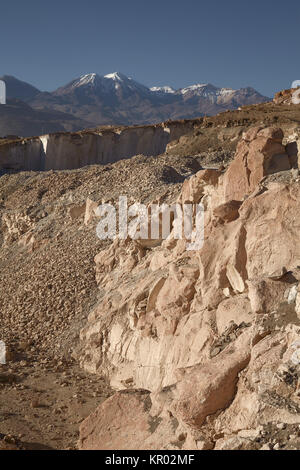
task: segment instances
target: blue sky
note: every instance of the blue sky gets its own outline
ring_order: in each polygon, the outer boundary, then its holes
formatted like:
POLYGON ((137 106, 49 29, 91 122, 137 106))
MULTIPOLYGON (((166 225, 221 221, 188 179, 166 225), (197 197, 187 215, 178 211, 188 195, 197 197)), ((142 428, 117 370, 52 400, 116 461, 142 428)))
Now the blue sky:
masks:
POLYGON ((196 83, 212 83, 216 85, 236 88, 252 86, 269 97, 277 90, 289 87, 292 81, 300 79, 299 40, 300 0, 273 1, 269 0, 252 1, 236 0, 219 1, 185 0, 139 0, 84 0, 10 0, 1 4, 1 16, 0 39, 1 43, 0 74, 10 74, 31 83, 41 89, 50 91, 85 73, 95 72, 102 74, 119 71, 149 86, 169 85, 177 88, 196 83))

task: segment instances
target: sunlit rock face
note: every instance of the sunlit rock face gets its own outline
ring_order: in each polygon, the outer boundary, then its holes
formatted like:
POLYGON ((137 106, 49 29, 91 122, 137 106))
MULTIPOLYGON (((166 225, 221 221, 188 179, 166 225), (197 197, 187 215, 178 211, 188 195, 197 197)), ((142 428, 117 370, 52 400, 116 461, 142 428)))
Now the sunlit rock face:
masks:
MULTIPOLYGON (((118 240, 95 257, 96 279, 102 293, 101 301, 91 312, 86 326, 81 330, 80 362, 85 369, 107 377, 117 394, 104 403, 82 424, 79 445, 82 449, 109 448, 111 441, 116 445, 121 431, 127 432, 131 429, 136 409, 145 444, 138 441, 139 448, 197 449, 210 448, 256 448, 252 435, 258 435, 269 422, 299 424, 300 320, 299 316, 300 246, 298 241, 300 232, 299 211, 300 197, 299 172, 292 169, 288 153, 282 144, 283 134, 279 128, 253 128, 243 135, 234 159, 225 172, 217 170, 203 170, 184 182, 178 202, 202 202, 206 209, 204 246, 199 251, 186 251, 186 240, 175 240, 172 234, 158 246, 146 250, 138 241, 118 240), (115 410, 119 427, 115 433, 111 426, 112 410, 115 410), (159 423, 159 427, 150 427, 151 419, 159 423)), ((122 442, 122 448, 134 448, 134 437, 122 442)))
POLYGON ((193 121, 181 121, 172 123, 138 127, 120 128, 95 132, 71 133, 62 133, 46 135, 39 137, 11 142, 0 146, 0 168, 4 169, 41 171, 50 169, 57 170, 73 169, 93 164, 104 164, 111 163, 140 154, 148 156, 155 156, 165 152, 167 144, 193 129, 193 121))

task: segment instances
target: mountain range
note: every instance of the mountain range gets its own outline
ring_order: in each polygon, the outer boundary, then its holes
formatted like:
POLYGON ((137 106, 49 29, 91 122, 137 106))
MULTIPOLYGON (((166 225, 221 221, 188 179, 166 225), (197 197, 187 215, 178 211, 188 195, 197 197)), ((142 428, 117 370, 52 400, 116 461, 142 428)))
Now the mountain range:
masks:
POLYGON ((241 106, 265 102, 271 100, 250 87, 235 90, 230 88, 220 88, 210 84, 197 84, 176 90, 169 86, 149 88, 118 72, 103 76, 93 73, 84 75, 76 79, 52 92, 44 92, 31 85, 12 76, 4 75, 0 79, 6 82, 7 96, 7 105, 0 105, 0 136, 11 134, 26 136, 58 131, 72 131, 102 125, 123 125, 146 124, 164 121, 170 119, 186 119, 215 114, 230 109, 236 109, 241 106))

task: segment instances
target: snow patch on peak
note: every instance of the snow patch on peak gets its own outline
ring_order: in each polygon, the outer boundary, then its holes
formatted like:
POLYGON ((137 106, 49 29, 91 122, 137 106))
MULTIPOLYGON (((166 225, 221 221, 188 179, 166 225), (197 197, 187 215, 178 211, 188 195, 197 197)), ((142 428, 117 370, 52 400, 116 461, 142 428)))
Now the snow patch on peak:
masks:
POLYGON ((98 75, 95 73, 89 73, 91 74, 87 74, 80 77, 79 80, 75 81, 75 82, 73 85, 74 88, 82 86, 91 84, 91 85, 95 84, 96 79, 97 81, 98 75))
POLYGON ((231 94, 236 92, 236 90, 229 88, 221 88, 219 91, 219 95, 226 95, 231 94))
POLYGON ((207 84, 198 84, 192 85, 188 87, 184 88, 180 90, 180 93, 184 95, 185 94, 191 91, 201 91, 203 88, 208 87, 209 84, 205 83, 207 84))
POLYGON ((115 81, 119 81, 121 82, 125 80, 131 80, 131 78, 125 76, 119 72, 113 72, 115 73, 111 73, 104 76, 104 78, 109 79, 111 79, 115 81))
POLYGON ((169 93, 174 94, 176 92, 172 87, 168 86, 165 86, 161 87, 153 87, 149 89, 153 92, 165 93, 169 93))

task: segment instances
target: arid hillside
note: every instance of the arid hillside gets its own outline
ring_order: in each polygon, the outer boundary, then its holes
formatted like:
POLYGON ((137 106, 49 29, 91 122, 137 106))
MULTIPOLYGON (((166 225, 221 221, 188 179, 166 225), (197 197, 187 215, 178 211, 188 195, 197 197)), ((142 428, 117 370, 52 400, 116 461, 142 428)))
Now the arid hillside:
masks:
MULTIPOLYGON (((140 155, 114 155, 108 144, 106 161, 89 161, 89 147, 77 152, 73 169, 71 152, 64 153, 53 137, 51 153, 63 170, 44 166, 44 171, 28 171, 32 147, 41 145, 39 138, 22 141, 11 139, 0 144, 0 210, 1 214, 0 283, 0 339, 7 344, 6 365, 0 365, 0 448, 161 449, 300 449, 300 357, 300 266, 299 235, 300 177, 299 172, 300 106, 286 103, 248 106, 209 118, 173 123, 174 132, 154 156, 149 153, 149 139, 127 142, 129 149, 138 148, 140 155), (130 203, 202 203, 205 210, 205 238, 203 248, 196 251, 186 251, 186 240, 176 240, 173 234, 155 244, 150 240, 101 241, 96 237, 97 205, 107 202, 116 204, 120 195, 127 195, 130 203), (30 144, 26 155, 18 150, 30 144)), ((60 134, 73 145, 83 135, 94 135, 102 130, 96 129, 86 133, 60 134)), ((123 130, 131 136, 130 127, 123 130)), ((172 129, 172 122, 163 126, 172 129)), ((107 132, 118 134, 116 128, 107 132)))

